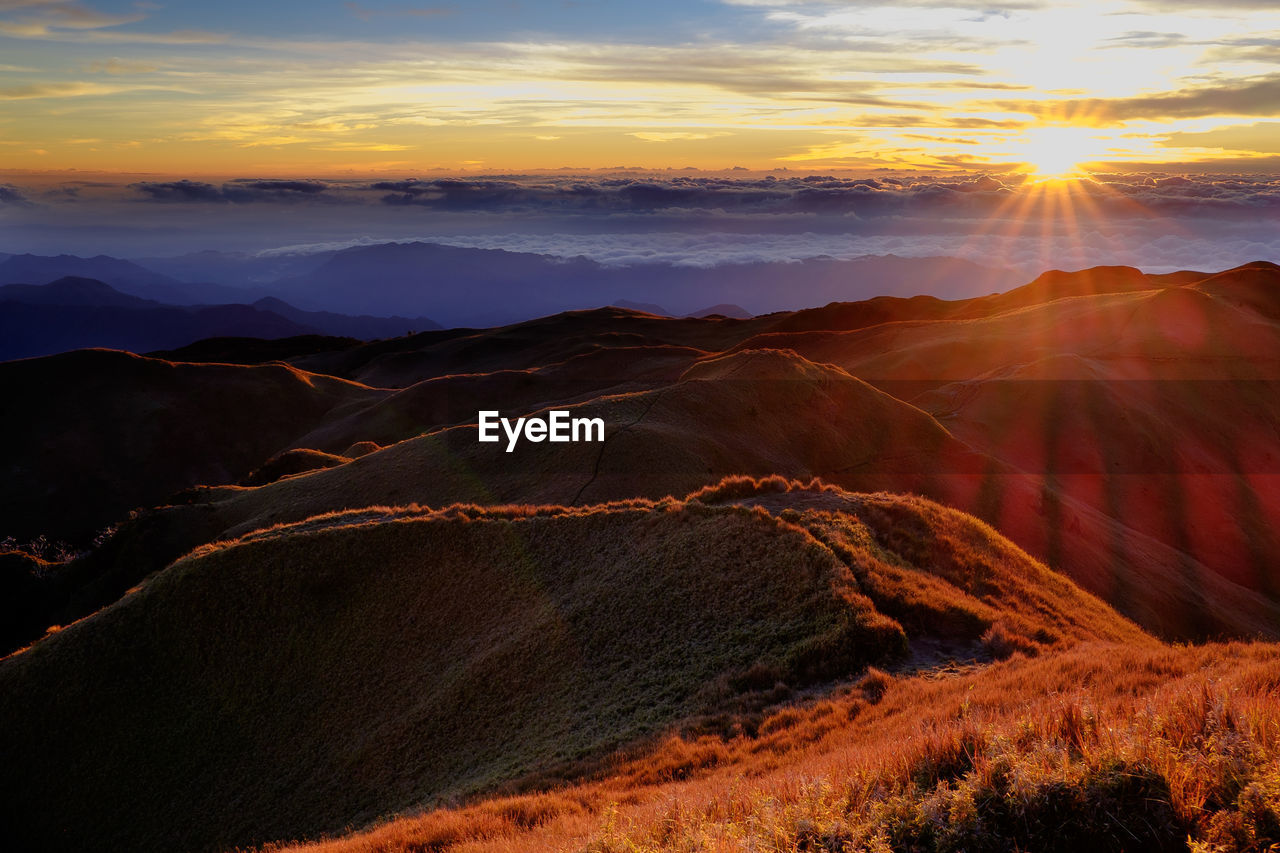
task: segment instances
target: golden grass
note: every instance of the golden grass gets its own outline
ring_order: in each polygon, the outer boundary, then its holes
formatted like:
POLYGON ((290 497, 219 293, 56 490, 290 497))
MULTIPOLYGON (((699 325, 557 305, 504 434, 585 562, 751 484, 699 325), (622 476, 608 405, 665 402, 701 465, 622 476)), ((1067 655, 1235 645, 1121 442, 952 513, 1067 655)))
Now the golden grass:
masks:
POLYGON ((895 678, 879 673, 871 684, 849 685, 826 698, 777 711, 753 734, 722 740, 691 736, 669 739, 644 756, 620 762, 611 777, 525 797, 501 798, 389 822, 370 831, 310 846, 269 848, 330 853, 389 853, 393 851, 659 853, 670 851, 1127 850, 1266 851, 1280 844, 1280 652, 1273 643, 1145 648, 1089 644, 1039 659, 1021 657, 952 674, 938 672, 895 678))
POLYGON ((780 762, 792 743, 819 741, 850 714, 833 705, 818 723, 773 714, 834 680, 860 677, 862 703, 893 692, 887 670, 930 667, 949 656, 985 661, 1014 647, 1042 655, 1090 640, 1152 647, 1154 640, 975 520, 917 498, 849 494, 823 486, 770 480, 728 482, 694 500, 630 500, 590 507, 528 506, 366 507, 273 526, 200 547, 109 607, 0 662, 0 733, 11 771, 0 798, 18 811, 10 832, 27 842, 56 833, 68 843, 133 849, 170 845, 204 849, 337 832, 394 813, 495 792, 551 787, 608 770, 611 754, 638 755, 665 739, 656 759, 635 759, 623 774, 635 787, 690 778, 733 762, 750 737, 764 762, 780 762))

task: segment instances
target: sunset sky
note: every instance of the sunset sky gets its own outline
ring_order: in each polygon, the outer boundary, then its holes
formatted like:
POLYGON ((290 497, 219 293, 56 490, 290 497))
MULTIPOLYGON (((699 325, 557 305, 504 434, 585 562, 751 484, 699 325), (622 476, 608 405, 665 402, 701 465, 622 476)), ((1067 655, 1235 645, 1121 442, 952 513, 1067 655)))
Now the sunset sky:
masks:
POLYGON ((339 2, 59 2, 55 0, 0 0, 0 163, 15 172, 70 169, 153 173, 180 176, 259 174, 278 176, 613 168, 880 169, 1065 172, 1082 162, 1186 164, 1243 171, 1275 170, 1280 149, 1280 11, 1268 0, 1204 3, 1181 0, 1101 0, 1097 2, 805 2, 801 0, 489 0, 428 5, 339 2))

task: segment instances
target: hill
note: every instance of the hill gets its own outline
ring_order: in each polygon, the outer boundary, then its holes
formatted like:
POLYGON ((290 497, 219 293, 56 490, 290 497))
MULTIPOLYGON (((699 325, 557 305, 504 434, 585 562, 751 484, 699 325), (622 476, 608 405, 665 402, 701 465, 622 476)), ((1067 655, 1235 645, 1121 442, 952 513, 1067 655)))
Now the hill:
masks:
POLYGON ((388 337, 396 337, 415 332, 442 328, 439 324, 425 317, 410 318, 397 316, 379 317, 364 315, 353 316, 321 311, 303 311, 275 297, 263 297, 252 304, 257 310, 274 312, 295 322, 321 331, 325 335, 356 338, 366 340, 388 337))
POLYGON ((885 294, 910 296, 930 292, 946 298, 964 298, 1003 289, 1015 283, 1012 274, 954 258, 906 258, 889 255, 849 259, 815 258, 801 261, 727 264, 707 267, 657 263, 612 267, 582 257, 564 258, 521 252, 467 248, 415 242, 360 246, 336 252, 313 269, 273 282, 272 289, 290 302, 315 310, 424 314, 450 325, 498 325, 602 303, 601 293, 630 305, 663 306, 683 315, 713 305, 734 306, 742 315, 799 308, 836 299, 853 299, 885 294))
MULTIPOLYGON (((99 349, 0 364, 7 404, 0 469, 0 641, 10 653, 0 661, 0 820, 14 849, 216 850, 307 841, 321 851, 669 851, 695 849, 1129 849, 1264 850, 1280 842, 1280 775, 1276 769, 1280 656, 1273 642, 1165 646, 1164 641, 1280 637, 1280 454, 1278 268, 1260 262, 1220 273, 1149 275, 1125 267, 1050 273, 1013 292, 958 300, 889 297, 748 318, 671 318, 619 307, 560 313, 495 328, 434 330, 369 342, 320 335, 208 339, 149 358, 99 349), (478 443, 477 411, 496 408, 511 419, 565 409, 606 424, 602 442, 478 443)), ((57 301, 117 299, 102 284, 11 291, 57 301)))
MULTIPOLYGON (((269 524, 358 505, 479 501, 580 503, 684 493, 730 474, 822 477, 853 490, 913 491, 974 513, 1147 628, 1167 638, 1274 635, 1280 622, 1273 558, 1279 556, 1280 484, 1268 441, 1277 417, 1268 371, 1280 363, 1280 331, 1265 317, 1199 289, 1212 276, 1135 291, 1133 271, 1112 269, 1054 276, 1050 302, 999 311, 987 297, 960 304, 927 299, 883 300, 745 320, 664 318, 616 308, 569 312, 493 330, 439 330, 362 345, 304 338, 274 346, 224 340, 168 357, 230 361, 288 358, 308 376, 335 376, 378 388, 338 406, 316 402, 320 416, 254 444, 235 471, 179 486, 253 483, 259 490, 202 489, 122 527, 118 540, 73 563, 65 576, 94 579, 91 595, 75 595, 58 610, 62 622, 110 601, 153 570, 204 542, 269 524), (606 445, 522 446, 511 456, 475 442, 474 413, 497 402, 512 416, 571 406, 608 424, 606 445), (265 470, 291 473, 244 477, 291 450, 265 470), (316 459, 329 469, 300 477, 316 459), (974 315, 944 318, 940 310, 974 315)), ((85 541, 93 529, 26 529, 25 538, 85 541)), ((1253 264, 1230 275, 1251 277, 1264 295, 1275 272, 1253 264)), ((106 481, 80 481, 86 504, 101 503, 106 481)), ((53 461, 49 483, 70 482, 53 461)), ((110 441, 98 453, 121 456, 110 441)))
POLYGON ((159 303, 122 293, 99 280, 70 276, 66 276, 42 286, 23 284, 8 284, 0 286, 0 303, 19 303, 29 305, 76 306, 93 307, 156 307, 159 303))
POLYGON ((1029 658, 1020 654, 993 665, 944 666, 909 675, 876 672, 823 696, 762 713, 728 739, 694 729, 675 733, 651 749, 620 757, 601 776, 567 787, 498 796, 410 815, 321 843, 269 845, 265 850, 316 853, 397 853, 426 850, 477 853, 537 853, 549 850, 669 853, 694 849, 861 850, 1180 850, 1256 851, 1280 844, 1280 779, 1275 766, 1277 707, 1271 695, 1280 674, 1280 651, 1271 643, 1172 648, 1094 643, 1029 658))
POLYGON ((338 379, 314 376, 284 365, 243 366, 175 363, 106 350, 85 350, 49 357, 0 364, 0 383, 12 400, 38 406, 39 417, 6 417, 0 467, 6 486, 0 493, 0 538, 11 536, 21 542, 40 536, 84 546, 100 528, 124 520, 132 509, 154 505, 191 486, 236 482, 296 437, 307 432, 335 408, 379 395, 376 391, 338 379))
POLYGON ((513 782, 576 778, 619 749, 651 740, 682 721, 711 727, 810 685, 856 675, 870 663, 910 669, 946 650, 968 656, 1067 648, 1087 639, 1153 645, 1141 631, 974 520, 918 499, 854 495, 779 481, 729 481, 684 501, 635 501, 580 508, 456 506, 437 511, 377 508, 317 517, 196 550, 105 611, 53 633, 26 651, 0 661, 0 732, 8 764, 0 792, 10 839, 24 849, 212 849, 340 830, 384 815, 513 782))
POLYGON ((177 350, 209 338, 241 337, 267 340, 313 335, 319 330, 330 336, 351 336, 366 339, 402 335, 415 329, 440 328, 427 318, 349 316, 325 312, 305 312, 275 298, 264 298, 251 305, 236 304, 188 306, 168 305, 120 292, 104 282, 89 278, 65 277, 44 285, 12 284, 0 286, 0 304, 5 308, 0 320, 0 361, 54 354, 74 349, 102 347, 138 352, 177 350))
POLYGON ((0 284, 17 284, 37 282, 48 282, 67 277, 83 278, 101 281, 125 293, 145 299, 173 304, 191 304, 204 300, 190 299, 191 294, 175 279, 162 275, 135 263, 105 255, 84 258, 72 255, 44 256, 29 254, 17 254, 0 261, 0 284))
MULTIPOLYGON (((629 388, 607 387, 613 378, 571 382, 558 370, 445 377, 352 407, 294 442, 293 446, 342 456, 361 439, 388 446, 347 463, 247 490, 202 490, 122 528, 115 542, 87 558, 84 572, 115 577, 119 593, 155 568, 212 538, 241 535, 258 527, 355 506, 412 503, 436 506, 462 501, 580 504, 619 499, 683 494, 727 475, 821 477, 851 490, 915 491, 956 506, 977 506, 998 517, 1001 527, 1041 552, 1053 554, 1069 575, 1151 630, 1168 637, 1275 634, 1280 607, 1257 588, 1217 574, 1188 554, 1090 505, 1091 494, 1045 491, 1044 475, 1027 473, 960 440, 934 417, 830 365, 816 364, 785 350, 748 350, 725 356, 701 357, 673 350, 662 372, 629 388), (601 417, 607 425, 605 444, 520 444, 510 453, 478 442, 470 407, 496 397, 508 401, 510 413, 528 414, 573 402, 576 417, 601 417), (547 403, 558 393, 579 395, 547 403)), ((641 364, 635 353, 619 353, 628 364, 641 364)))

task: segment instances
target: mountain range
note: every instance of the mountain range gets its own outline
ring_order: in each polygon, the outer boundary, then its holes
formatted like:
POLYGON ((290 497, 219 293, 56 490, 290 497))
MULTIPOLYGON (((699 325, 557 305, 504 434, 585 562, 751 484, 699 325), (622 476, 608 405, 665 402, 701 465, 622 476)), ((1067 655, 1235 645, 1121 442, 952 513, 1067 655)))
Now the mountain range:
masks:
POLYGON ((246 255, 222 252, 201 252, 175 258, 149 258, 135 262, 100 255, 95 257, 14 255, 0 261, 0 284, 39 284, 70 276, 100 280, 125 293, 171 305, 254 303, 267 296, 313 312, 432 318, 445 325, 482 327, 512 323, 556 312, 597 307, 619 301, 665 307, 678 316, 706 313, 717 307, 736 317, 884 295, 931 295, 952 300, 1005 290, 1018 283, 1016 274, 954 258, 905 258, 889 255, 840 260, 820 258, 784 263, 737 263, 705 267, 660 263, 613 267, 583 257, 564 258, 525 252, 457 247, 425 242, 375 244, 298 254, 246 255))
MULTIPOLYGON (((751 316, 674 317, 620 306, 564 311, 495 327, 428 329, 367 342, 308 334, 272 340, 219 337, 147 354, 95 348, 0 363, 5 441, 0 444, 0 620, 7 657, 0 658, 0 817, 16 850, 276 850, 291 843, 320 850, 680 850, 746 837, 782 849, 1171 849, 1262 849, 1280 841, 1275 690, 1280 682, 1280 266, 1258 261, 1232 270, 1151 275, 1125 266, 1049 272, 1016 288, 962 299, 890 296, 751 316), (562 409, 606 423, 603 443, 477 442, 479 409, 514 418, 562 409)), ((156 312, 98 281, 4 289, 29 308, 156 312)), ((318 293, 343 291, 362 249, 335 253, 309 280, 318 293)), ((388 251, 405 264, 474 257, 408 245, 388 251)), ((397 294, 405 283, 390 274, 369 293, 397 294)), ((491 256, 490 292, 510 258, 491 256)))
POLYGON ((268 340, 306 335, 345 338, 329 342, 334 346, 354 344, 358 341, 400 335, 419 329, 440 328, 427 318, 351 316, 327 312, 306 312, 272 297, 263 297, 251 305, 168 305, 122 292, 99 280, 66 276, 44 285, 14 284, 0 285, 0 359, 27 358, 89 347, 114 348, 137 352, 174 349, 210 338, 236 337, 268 340))

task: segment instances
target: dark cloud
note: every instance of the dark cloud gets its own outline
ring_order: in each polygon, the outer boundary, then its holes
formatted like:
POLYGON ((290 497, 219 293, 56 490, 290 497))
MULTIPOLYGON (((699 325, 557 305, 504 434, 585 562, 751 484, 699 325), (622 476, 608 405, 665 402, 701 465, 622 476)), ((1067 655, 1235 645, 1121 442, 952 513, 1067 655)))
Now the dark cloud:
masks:
POLYGON ((184 179, 179 181, 159 182, 138 182, 129 186, 146 196, 148 200, 166 202, 222 202, 226 200, 219 189, 211 184, 184 179))
POLYGON ((1107 47, 1122 48, 1134 47, 1153 48, 1160 49, 1185 45, 1189 40, 1184 34, 1171 32, 1141 31, 1131 31, 1118 36, 1107 39, 1107 47))
POLYGON ((179 181, 156 182, 140 182, 128 185, 149 201, 164 202, 226 203, 242 204, 264 202, 333 201, 335 197, 327 195, 330 185, 317 181, 237 179, 218 186, 208 183, 184 179, 179 181))
POLYGON ((10 185, 0 184, 0 205, 25 206, 30 206, 32 203, 17 187, 10 185))
POLYGON ((1178 91, 1115 99, 1089 98, 1042 101, 996 101, 994 106, 1003 111, 1024 113, 1055 121, 1102 124, 1122 122, 1137 119, 1177 119, 1233 115, 1256 116, 1280 116, 1280 74, 1268 75, 1178 91))
MULTIPOLYGON (((746 177, 696 177, 505 178, 384 181, 367 185, 382 205, 425 209, 444 214, 481 213, 516 216, 595 216, 651 218, 699 216, 709 221, 739 218, 796 216, 845 221, 893 219, 902 223, 938 219, 959 220, 1001 216, 1016 209, 1018 216, 1051 215, 1061 199, 1016 175, 994 172, 959 178, 928 176, 858 179, 829 175, 746 177)), ((1142 217, 1154 213, 1191 217, 1249 217, 1280 212, 1280 178, 1266 175, 1168 175, 1108 173, 1072 184, 1071 196, 1087 202, 1077 215, 1099 217, 1142 217)))
POLYGON ((812 175, 803 177, 726 178, 722 177, 609 177, 592 180, 580 178, 535 181, 503 180, 408 180, 370 184, 370 190, 387 192, 379 200, 386 205, 423 207, 442 212, 546 213, 667 214, 677 211, 740 215, 784 215, 789 214, 857 216, 901 215, 919 204, 973 211, 1002 202, 1010 188, 991 175, 946 181, 924 178, 907 182, 812 175))
POLYGON ((316 194, 324 191, 328 188, 327 184, 315 181, 277 180, 236 179, 230 183, 244 188, 263 191, 295 192, 307 194, 316 194))
POLYGON ((1115 164, 1064 190, 1007 173, 932 174, 777 171, 773 173, 586 172, 575 175, 479 175, 370 181, 246 178, 230 181, 171 180, 83 191, 76 203, 55 203, 41 192, 60 185, 23 184, 0 192, 5 212, 8 251, 156 256, 213 248, 228 251, 280 250, 298 256, 365 242, 420 240, 591 259, 622 267, 661 261, 697 266, 881 254, 963 257, 979 263, 1016 267, 1033 275, 1049 267, 1076 268, 1105 263, 1125 263, 1158 270, 1185 267, 1225 268, 1256 259, 1280 260, 1280 157, 1264 160, 1222 160, 1214 173, 1179 172, 1175 166, 1137 168, 1115 164))

